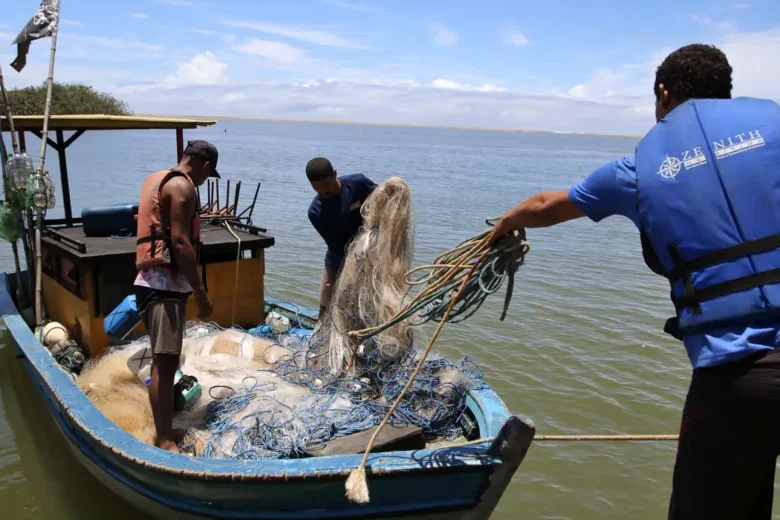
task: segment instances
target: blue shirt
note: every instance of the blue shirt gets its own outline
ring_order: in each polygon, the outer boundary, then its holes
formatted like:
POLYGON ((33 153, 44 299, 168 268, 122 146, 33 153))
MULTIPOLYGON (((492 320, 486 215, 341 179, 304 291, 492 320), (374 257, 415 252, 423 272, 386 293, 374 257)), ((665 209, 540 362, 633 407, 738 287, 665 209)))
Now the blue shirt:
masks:
MULTIPOLYGON (((568 196, 572 203, 592 220, 596 222, 613 215, 621 215, 630 219, 639 228, 637 201, 637 183, 634 156, 630 155, 610 162, 595 170, 581 182, 569 189, 568 196)), ((715 329, 705 334, 693 334, 684 336, 684 344, 691 362, 694 368, 713 366, 736 361, 759 351, 773 349, 780 345, 780 327, 775 319, 756 323, 749 327, 727 327, 715 329)))
POLYGON ((337 178, 341 183, 341 190, 338 196, 328 199, 321 199, 319 195, 315 196, 310 205, 308 215, 310 222, 326 242, 327 250, 325 257, 325 265, 339 270, 343 262, 347 248, 352 239, 358 232, 363 223, 361 212, 361 205, 377 186, 373 181, 360 174, 355 174, 337 178))

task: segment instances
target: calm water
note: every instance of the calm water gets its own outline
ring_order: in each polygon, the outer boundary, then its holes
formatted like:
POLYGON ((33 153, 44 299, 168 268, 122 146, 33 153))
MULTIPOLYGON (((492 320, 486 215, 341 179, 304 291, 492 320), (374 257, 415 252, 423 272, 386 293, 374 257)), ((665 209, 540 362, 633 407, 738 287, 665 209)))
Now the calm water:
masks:
MULTIPOLYGON (((456 359, 467 356, 483 368, 486 378, 513 412, 533 418, 539 434, 676 434, 690 371, 683 347, 660 330, 672 310, 665 281, 651 274, 641 261, 638 235, 629 220, 616 217, 596 224, 584 219, 549 229, 528 230, 532 251, 520 273, 509 315, 503 323, 498 320, 503 294, 496 295, 475 317, 461 325, 445 327, 437 345, 441 354, 456 359)), ((211 140, 219 147, 222 178, 243 179, 242 202, 250 204, 256 181, 263 182, 253 220, 276 236, 277 245, 267 252, 266 288, 271 295, 316 307, 324 246, 305 215, 312 193, 302 169, 313 156, 327 155, 342 174, 361 172, 378 182, 396 174, 404 177, 413 189, 417 224, 416 263, 427 263, 433 256, 484 229, 484 218, 496 216, 535 191, 568 187, 594 168, 633 149, 636 140, 620 138, 291 123, 229 122, 185 134, 211 140)), ((675 453, 674 442, 628 443, 534 443, 492 518, 665 518, 675 453)), ((4 518, 102 519, 109 510, 119 519, 143 519, 143 515, 119 501, 75 463, 9 348, 0 346, 0 493, 4 518)), ((172 130, 86 134, 68 150, 74 214, 86 206, 136 199, 144 175, 174 164, 176 142, 172 130)), ((13 269, 9 247, 0 250, 0 268, 13 269)), ((30 137, 27 149, 37 150, 40 142, 30 137)), ((48 164, 57 173, 56 155, 48 164)), ((51 215, 63 214, 60 206, 51 215)))

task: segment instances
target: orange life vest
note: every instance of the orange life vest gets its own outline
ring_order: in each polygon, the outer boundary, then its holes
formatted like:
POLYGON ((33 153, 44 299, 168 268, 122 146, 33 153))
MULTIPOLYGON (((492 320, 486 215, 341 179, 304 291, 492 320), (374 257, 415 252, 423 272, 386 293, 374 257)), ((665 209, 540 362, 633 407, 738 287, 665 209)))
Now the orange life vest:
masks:
MULTIPOLYGON (((136 268, 140 269, 148 267, 165 265, 175 268, 175 259, 172 253, 171 231, 170 222, 161 209, 162 190, 165 183, 176 176, 182 176, 195 186, 193 180, 185 173, 175 169, 165 169, 146 177, 142 187, 138 211, 136 257, 136 268)), ((198 211, 199 201, 196 201, 196 208, 192 217, 191 234, 190 238, 197 255, 199 256, 200 236, 200 221, 198 211)))

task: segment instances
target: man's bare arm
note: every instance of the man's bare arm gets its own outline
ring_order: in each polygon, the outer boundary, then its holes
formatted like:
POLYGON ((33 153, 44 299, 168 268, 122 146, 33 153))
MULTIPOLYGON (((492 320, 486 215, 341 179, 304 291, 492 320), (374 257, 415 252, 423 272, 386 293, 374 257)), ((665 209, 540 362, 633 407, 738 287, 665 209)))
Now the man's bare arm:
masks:
POLYGON ((514 230, 521 231, 526 228, 549 227, 573 219, 585 216, 569 199, 567 190, 557 190, 538 193, 530 197, 503 215, 495 226, 489 242, 493 243, 502 236, 514 230))
POLYGON ((320 290, 320 307, 319 311, 321 316, 329 305, 332 295, 337 276, 337 269, 329 266, 325 265, 322 276, 320 290))
POLYGON ((171 228, 172 253, 176 260, 178 270, 187 280, 192 288, 202 317, 211 313, 211 303, 198 272, 198 260, 196 252, 191 241, 192 217, 195 211, 197 198, 194 187, 183 178, 175 177, 166 183, 163 189, 163 199, 168 201, 169 217, 171 228))

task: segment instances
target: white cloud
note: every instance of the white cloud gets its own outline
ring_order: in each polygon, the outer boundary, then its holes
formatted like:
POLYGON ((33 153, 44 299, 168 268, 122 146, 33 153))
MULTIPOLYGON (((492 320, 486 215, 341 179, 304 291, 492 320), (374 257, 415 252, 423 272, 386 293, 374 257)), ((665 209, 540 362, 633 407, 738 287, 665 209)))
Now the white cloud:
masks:
MULTIPOLYGON (((303 50, 283 42, 252 39, 233 46, 234 50, 263 60, 228 54, 220 60, 210 53, 191 54, 165 72, 151 72, 166 62, 154 62, 154 67, 72 68, 57 66, 61 81, 94 81, 96 88, 113 92, 129 102, 133 111, 151 113, 192 114, 194 109, 205 116, 224 115, 289 119, 338 120, 377 123, 471 126, 589 132, 642 134, 654 124, 652 86, 656 66, 675 48, 660 48, 627 64, 600 69, 555 90, 547 86, 533 90, 507 86, 500 78, 471 77, 438 65, 431 69, 425 61, 418 67, 406 60, 365 69, 340 67, 336 64, 309 58, 303 50), (258 77, 268 78, 270 67, 286 69, 273 81, 256 82, 258 77), (261 63, 261 67, 246 67, 246 62, 261 63)), ((780 53, 780 28, 751 33, 733 31, 724 35, 713 34, 711 41, 726 53, 734 69, 734 94, 767 97, 780 101, 780 71, 775 62, 780 53)), ((151 42, 70 35, 73 39, 62 48, 83 47, 89 50, 90 62, 106 65, 109 61, 93 58, 94 54, 168 56, 176 49, 165 49, 151 42)), ((43 50, 20 75, 12 75, 14 84, 38 84, 47 71, 43 50)), ((13 49, 0 49, 0 62, 11 61, 13 49)))
POLYGON ((13 41, 16 37, 18 35, 12 33, 0 32, 0 40, 8 40, 13 41))
POLYGON ((753 6, 749 3, 739 3, 735 5, 736 8, 741 9, 748 9, 752 7, 753 6))
POLYGON ((224 35, 223 36, 223 40, 228 44, 233 44, 236 40, 237 39, 236 35, 232 34, 226 34, 224 35))
POLYGON ((116 38, 102 37, 74 34, 68 34, 66 38, 71 38, 74 42, 82 43, 89 46, 95 46, 101 48, 101 50, 109 49, 116 50, 120 50, 128 52, 139 52, 153 54, 157 54, 163 49, 162 45, 144 42, 123 38, 116 38))
POLYGON ((84 25, 83 22, 75 20, 65 19, 63 19, 59 22, 63 25, 80 27, 84 25))
POLYGON ((159 0, 159 3, 166 5, 181 7, 196 7, 199 3, 189 0, 159 0))
POLYGON ((506 92, 509 90, 492 84, 484 84, 480 86, 474 86, 467 84, 460 83, 450 80, 441 78, 437 78, 432 82, 431 87, 439 89, 457 90, 465 92, 483 92, 487 93, 506 92))
POLYGON ((526 36, 521 32, 514 28, 506 28, 503 33, 503 40, 505 44, 513 46, 525 46, 530 43, 526 36))
MULTIPOLYGON (((588 95, 587 86, 583 84, 579 84, 569 89, 568 94, 574 98, 583 99, 587 98, 588 95)), ((612 97, 610 96, 604 96, 607 97, 612 97)))
POLYGON ((734 33, 727 35, 718 46, 725 53, 733 69, 733 78, 734 96, 740 96, 745 95, 769 98, 780 102, 780 69, 777 65, 777 58, 780 54, 780 28, 754 33, 734 33))
POLYGON ((325 3, 338 7, 346 9, 364 12, 368 12, 380 14, 390 14, 386 11, 378 8, 356 3, 339 0, 325 0, 325 3))
POLYGON ((0 23, 0 29, 10 29, 10 26, 8 24, 0 23))
POLYGON ((270 34, 317 45, 334 47, 353 48, 363 48, 362 46, 331 33, 315 29, 293 27, 270 23, 251 21, 228 21, 224 24, 234 27, 250 29, 265 33, 270 34))
POLYGON ((145 20, 150 19, 150 15, 146 14, 147 13, 133 12, 128 12, 129 16, 136 19, 145 20))
POLYGON ((638 117, 632 106, 589 102, 558 96, 462 89, 400 84, 393 85, 334 80, 309 82, 305 84, 268 82, 240 87, 189 87, 185 89, 160 89, 150 96, 148 92, 127 93, 125 97, 134 109, 145 112, 176 114, 192 113, 192 106, 202 107, 202 115, 229 115, 286 119, 337 120, 373 123, 442 125, 535 129, 562 131, 589 131, 611 133, 620 131, 638 133, 649 129, 649 119, 638 117))
MULTIPOLYGON (((216 34, 216 31, 214 30, 200 29, 188 28, 184 31, 194 33, 207 36, 211 36, 216 34)), ((230 43, 232 42, 227 42, 230 43)))
POLYGON ((736 23, 729 21, 723 21, 715 20, 705 15, 699 15, 693 14, 689 16, 692 20, 700 24, 711 28, 717 31, 724 32, 731 32, 736 30, 736 23))
POLYGON ((444 47, 449 47, 457 45, 459 38, 458 34, 454 31, 445 27, 438 26, 430 28, 431 36, 431 43, 434 45, 444 47))
POLYGON ((166 82, 169 86, 182 84, 191 85, 216 85, 227 81, 224 76, 228 65, 216 59, 213 53, 209 52, 196 55, 192 60, 179 64, 176 76, 167 78, 166 82))
POLYGON ((246 54, 263 57, 271 60, 283 63, 294 63, 299 61, 303 56, 303 51, 285 43, 257 39, 253 39, 244 44, 233 46, 234 50, 246 54))

